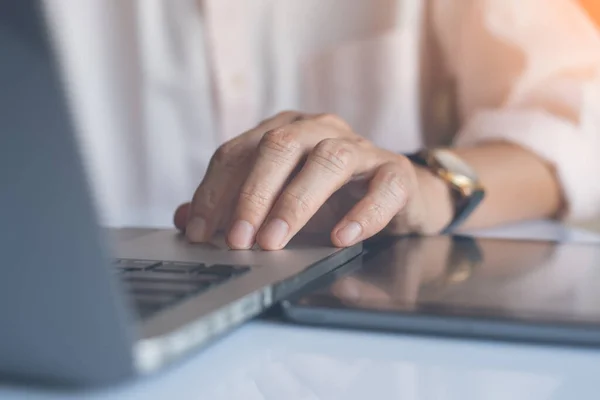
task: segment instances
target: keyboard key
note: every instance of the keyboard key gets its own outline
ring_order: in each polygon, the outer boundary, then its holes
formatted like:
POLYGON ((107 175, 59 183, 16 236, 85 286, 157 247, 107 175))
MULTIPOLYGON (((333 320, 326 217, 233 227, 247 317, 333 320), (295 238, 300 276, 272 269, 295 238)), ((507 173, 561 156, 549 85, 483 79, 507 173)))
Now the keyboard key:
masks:
POLYGON ((160 265, 162 263, 159 261, 137 260, 125 259, 120 259, 115 261, 114 265, 118 268, 122 270, 129 271, 141 271, 147 269, 151 267, 160 265))
POLYGON ((114 273, 119 275, 132 298, 139 318, 143 319, 187 297, 209 289, 250 270, 249 266, 215 264, 207 266, 201 263, 168 262, 144 260, 123 259, 114 260, 114 273))
POLYGON ((156 293, 152 294, 145 294, 142 293, 138 294, 133 294, 133 299, 136 304, 141 304, 145 306, 160 306, 168 304, 172 302, 177 299, 181 295, 164 293, 160 294, 156 293))
POLYGON ((222 264, 214 264, 200 270, 197 270, 196 273, 201 274, 212 274, 225 277, 230 277, 234 275, 238 275, 247 272, 250 268, 246 266, 226 265, 222 264))
POLYGON ((127 286, 134 294, 141 294, 145 293, 149 294, 156 293, 169 294, 184 295, 191 292, 195 292, 200 289, 209 287, 212 283, 208 282, 199 283, 195 282, 181 282, 159 281, 135 280, 129 280, 125 282, 127 286))
POLYGON ((192 274, 172 273, 166 272, 158 273, 151 271, 134 271, 122 275, 125 282, 132 281, 147 281, 170 282, 193 283, 198 284, 214 282, 220 280, 218 276, 192 274))
POLYGON ((153 268, 152 267, 152 271, 159 272, 164 272, 183 273, 188 274, 186 273, 191 273, 200 268, 205 268, 205 264, 195 263, 184 263, 168 262, 164 262, 159 265, 153 268))

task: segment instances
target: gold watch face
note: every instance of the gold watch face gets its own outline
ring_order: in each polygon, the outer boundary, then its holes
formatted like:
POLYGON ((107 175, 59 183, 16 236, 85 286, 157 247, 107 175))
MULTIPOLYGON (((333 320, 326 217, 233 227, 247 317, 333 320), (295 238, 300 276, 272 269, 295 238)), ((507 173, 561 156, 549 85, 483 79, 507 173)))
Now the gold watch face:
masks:
POLYGON ((472 183, 478 182, 478 177, 474 170, 465 162, 459 157, 454 154, 450 151, 446 150, 435 150, 432 155, 435 159, 439 165, 440 165, 445 169, 453 174, 457 175, 461 175, 469 179, 472 183))

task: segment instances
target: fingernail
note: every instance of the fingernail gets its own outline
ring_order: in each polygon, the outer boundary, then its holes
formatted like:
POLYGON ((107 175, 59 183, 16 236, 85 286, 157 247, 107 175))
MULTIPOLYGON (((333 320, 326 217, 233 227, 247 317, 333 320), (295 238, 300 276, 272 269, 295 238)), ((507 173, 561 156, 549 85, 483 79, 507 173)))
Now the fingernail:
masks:
POLYGON ((248 222, 244 220, 237 220, 233 225, 228 237, 228 241, 231 247, 238 249, 248 249, 252 247, 255 230, 254 226, 248 222))
POLYGON ((261 236, 263 247, 266 247, 270 249, 278 249, 282 247, 287 236, 289 231, 289 226, 286 222, 281 219, 272 219, 261 232, 261 236))
POLYGON ((199 217, 193 217, 188 223, 186 227, 186 235, 188 239, 192 242, 202 242, 206 240, 207 230, 207 226, 206 222, 203 218, 199 217))
POLYGON ((346 246, 353 244, 362 234, 362 227, 359 223, 355 222, 350 222, 343 228, 338 231, 336 235, 342 244, 346 246))

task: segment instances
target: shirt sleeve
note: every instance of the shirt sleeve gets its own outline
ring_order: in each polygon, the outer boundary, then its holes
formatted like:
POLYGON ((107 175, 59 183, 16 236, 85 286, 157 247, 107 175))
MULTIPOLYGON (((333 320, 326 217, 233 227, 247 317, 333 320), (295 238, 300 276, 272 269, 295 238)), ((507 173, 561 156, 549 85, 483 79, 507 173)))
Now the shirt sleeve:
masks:
POLYGON ((600 212, 600 180, 597 175, 600 170, 600 33, 592 21, 575 0, 466 0, 459 2, 451 0, 438 0, 433 9, 434 27, 450 71, 456 80, 462 126, 455 139, 456 146, 494 140, 505 140, 519 145, 538 155, 554 167, 567 203, 566 216, 573 219, 583 219, 600 212))

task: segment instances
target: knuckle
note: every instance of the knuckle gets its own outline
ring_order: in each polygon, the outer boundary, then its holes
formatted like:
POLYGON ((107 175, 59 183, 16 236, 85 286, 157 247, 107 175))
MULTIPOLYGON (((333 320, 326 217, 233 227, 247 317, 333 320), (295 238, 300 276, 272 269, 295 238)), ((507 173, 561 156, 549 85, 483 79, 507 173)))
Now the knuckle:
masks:
POLYGON ((255 187, 245 187, 241 189, 239 195, 239 202, 254 209, 263 210, 267 209, 271 207, 272 192, 267 189, 263 187, 253 186, 255 187))
POLYGON ((295 111, 291 110, 285 110, 280 112, 279 111, 276 115, 276 118, 295 119, 299 114, 299 113, 295 111))
POLYGON ((345 173, 352 162, 354 158, 354 149, 351 143, 342 140, 332 139, 325 139, 316 146, 313 152, 313 161, 319 164, 331 172, 337 175, 341 175, 345 173))
POLYGON ((225 143, 218 148, 214 154, 211 160, 211 164, 221 167, 228 168, 235 168, 245 161, 246 157, 244 153, 242 144, 238 141, 234 140, 225 143))
POLYGON ((375 224, 380 225, 387 222, 389 213, 387 207, 382 204, 383 203, 377 202, 372 202, 368 207, 367 212, 369 216, 368 221, 365 221, 365 224, 368 225, 375 224))
POLYGON ((297 138, 298 134, 296 130, 289 126, 283 127, 272 130, 265 133, 261 141, 260 150, 261 154, 266 155, 273 156, 282 161, 286 159, 291 155, 296 153, 300 149, 301 145, 297 138))
POLYGON ((314 120, 321 123, 326 124, 332 125, 341 128, 346 129, 350 129, 350 126, 346 123, 344 119, 337 115, 332 113, 323 113, 318 115, 314 117, 314 120))
POLYGON ((398 159, 396 164, 398 169, 405 172, 412 171, 414 168, 413 163, 406 157, 403 156, 398 159))
POLYGON ((213 210, 217 208, 219 202, 218 195, 217 191, 210 187, 200 186, 194 194, 192 203, 194 210, 200 209, 205 210, 213 210))
POLYGON ((293 212, 294 215, 301 214, 307 214, 311 212, 314 208, 315 202, 314 198, 306 191, 298 192, 286 191, 282 196, 283 203, 285 208, 293 212))
POLYGON ((381 174, 381 183, 382 185, 381 189, 384 196, 398 202, 405 202, 409 194, 406 186, 405 177, 406 173, 403 169, 397 166, 391 166, 384 169, 381 174))
POLYGON ((290 119, 294 118, 294 116, 298 113, 290 110, 285 110, 277 113, 267 118, 262 120, 258 125, 258 127, 265 126, 267 126, 271 124, 276 121, 290 119))
POLYGON ((357 136, 354 138, 356 145, 362 148, 372 148, 373 145, 372 142, 371 142, 365 138, 359 135, 355 135, 357 136))

